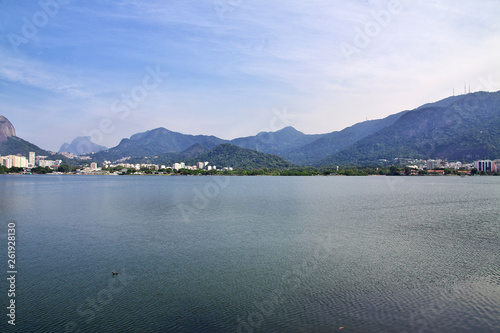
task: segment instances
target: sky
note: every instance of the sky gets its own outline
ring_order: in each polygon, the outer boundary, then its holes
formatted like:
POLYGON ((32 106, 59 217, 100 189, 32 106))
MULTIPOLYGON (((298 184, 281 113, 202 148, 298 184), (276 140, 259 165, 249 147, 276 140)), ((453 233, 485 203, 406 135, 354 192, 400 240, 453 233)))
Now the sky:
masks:
POLYGON ((467 91, 499 91, 500 85, 500 1, 390 0, 266 0, 165 0, 151 1, 0 0, 0 112, 14 124, 18 136, 48 150, 58 151, 61 145, 79 136, 91 136, 95 143, 111 147, 134 134, 161 127, 181 133, 213 135, 226 139, 254 135, 262 131, 274 131, 289 125, 309 135, 337 131, 362 121, 380 118, 467 91))

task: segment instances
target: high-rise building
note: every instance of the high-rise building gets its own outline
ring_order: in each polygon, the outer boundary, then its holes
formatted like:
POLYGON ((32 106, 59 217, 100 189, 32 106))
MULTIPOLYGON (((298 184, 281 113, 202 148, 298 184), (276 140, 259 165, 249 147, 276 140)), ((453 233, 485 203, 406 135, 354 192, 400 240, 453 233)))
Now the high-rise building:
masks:
POLYGON ((36 158, 35 156, 35 152, 29 152, 28 167, 35 167, 35 162, 36 158))

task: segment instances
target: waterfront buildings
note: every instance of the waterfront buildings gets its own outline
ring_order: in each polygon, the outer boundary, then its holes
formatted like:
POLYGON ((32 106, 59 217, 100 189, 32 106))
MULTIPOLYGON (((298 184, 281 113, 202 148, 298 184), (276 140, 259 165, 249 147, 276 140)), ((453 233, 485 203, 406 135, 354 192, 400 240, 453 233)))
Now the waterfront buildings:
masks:
POLYGON ((478 171, 482 171, 489 172, 492 170, 492 161, 490 160, 480 160, 482 161, 477 161, 474 163, 475 167, 478 171))
MULTIPOLYGON (((438 159, 403 159, 398 158, 394 160, 394 164, 399 166, 403 165, 412 170, 412 172, 405 172, 408 174, 419 174, 419 170, 426 170, 430 173, 443 173, 442 170, 451 169, 458 173, 469 172, 473 169, 482 174, 487 173, 500 173, 500 159, 490 160, 479 160, 472 163, 463 163, 459 161, 450 161, 438 159)), ((183 162, 175 162, 171 166, 154 164, 141 164, 123 163, 131 157, 127 157, 114 162, 108 161, 103 161, 103 168, 109 168, 122 167, 126 170, 134 169, 136 173, 142 173, 142 170, 149 170, 160 171, 170 169, 177 171, 184 169, 191 170, 218 171, 233 171, 233 167, 224 167, 220 168, 214 165, 210 165, 208 161, 203 162, 199 161, 192 165, 187 165, 183 162)), ((0 156, 0 165, 9 168, 25 168, 29 169, 38 166, 56 169, 62 164, 62 160, 47 160, 48 156, 44 156, 36 155, 35 152, 28 152, 28 158, 20 154, 14 155, 0 156)), ((92 162, 88 168, 88 164, 80 166, 87 172, 103 171, 96 162, 92 162)))
POLYGON ((8 168, 16 167, 19 168, 27 168, 28 166, 28 160, 27 158, 23 156, 13 155, 10 155, 6 156, 2 156, 1 159, 2 163, 1 164, 8 168))

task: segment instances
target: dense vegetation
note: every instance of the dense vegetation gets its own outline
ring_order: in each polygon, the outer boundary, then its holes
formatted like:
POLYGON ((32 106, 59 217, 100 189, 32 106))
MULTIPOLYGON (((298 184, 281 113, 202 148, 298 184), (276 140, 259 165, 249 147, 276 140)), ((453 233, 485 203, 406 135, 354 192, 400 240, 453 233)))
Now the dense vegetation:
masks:
MULTIPOLYGON (((210 175, 250 176, 366 176, 370 175, 389 176, 403 176, 407 175, 424 176, 440 175, 440 173, 430 173, 425 170, 421 170, 415 171, 406 166, 397 165, 382 167, 368 166, 362 167, 350 166, 335 168, 296 167, 283 169, 273 168, 242 169, 235 169, 231 171, 212 170, 208 171, 202 170, 191 170, 185 169, 177 170, 173 170, 169 168, 156 171, 142 168, 140 172, 146 174, 185 175, 183 176, 210 175)), ((444 175, 462 175, 465 173, 450 169, 443 168, 435 170, 442 170, 444 175)), ((500 173, 492 173, 478 172, 476 168, 470 171, 470 175, 480 175, 500 175, 500 173)), ((121 174, 128 175, 134 174, 137 171, 129 169, 121 174)), ((106 170, 112 172, 117 171, 119 172, 124 168, 120 168, 110 169, 106 170)))
POLYGON ((397 121, 407 110, 397 114, 391 115, 385 118, 361 122, 340 131, 324 134, 311 143, 295 149, 282 155, 277 154, 294 163, 300 165, 321 165, 317 163, 327 156, 332 155, 351 146, 360 140, 368 136, 381 130, 397 121))
POLYGON ((339 164, 349 164, 364 165, 377 163, 380 159, 405 158, 435 158, 466 161, 471 161, 479 159, 494 159, 500 157, 500 92, 494 93, 487 93, 481 92, 472 94, 458 96, 405 113, 393 124, 357 142, 348 148, 322 160, 320 165, 339 164))
MULTIPOLYGON (((15 173, 20 174, 18 173, 23 173, 25 172, 24 168, 14 167, 10 168, 6 168, 4 165, 0 166, 0 174, 4 174, 15 173)), ((53 171, 51 168, 47 167, 35 167, 37 168, 32 168, 30 172, 34 174, 43 174, 52 173, 53 171)))
POLYGON ((208 152, 187 161, 187 163, 191 163, 193 164, 197 161, 210 161, 210 164, 222 167, 231 167, 235 169, 253 170, 263 168, 275 168, 280 169, 292 167, 292 164, 288 162, 281 157, 274 155, 261 153, 254 150, 242 148, 229 144, 221 144, 208 152))

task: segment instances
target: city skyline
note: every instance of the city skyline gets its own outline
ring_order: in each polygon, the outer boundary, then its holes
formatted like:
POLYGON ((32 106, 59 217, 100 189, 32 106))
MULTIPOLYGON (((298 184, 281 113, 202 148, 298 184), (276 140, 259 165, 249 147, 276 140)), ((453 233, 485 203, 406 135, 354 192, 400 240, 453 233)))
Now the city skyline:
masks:
POLYGON ((63 143, 99 130, 103 134, 99 144, 109 147, 116 146, 122 138, 159 127, 182 133, 214 135, 226 139, 292 126, 307 134, 325 133, 341 129, 367 119, 377 119, 464 91, 500 91, 500 65, 497 60, 500 52, 500 24, 497 19, 500 3, 488 0, 483 3, 431 1, 415 4, 408 1, 359 1, 347 3, 338 1, 289 2, 237 1, 218 0, 205 2, 182 1, 160 2, 112 1, 79 3, 72 1, 43 0, 38 2, 0 3, 0 14, 2 37, 0 44, 0 112, 13 123, 19 136, 46 149, 57 151, 63 143))

